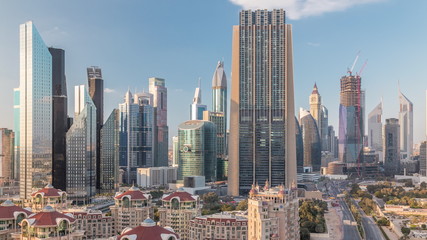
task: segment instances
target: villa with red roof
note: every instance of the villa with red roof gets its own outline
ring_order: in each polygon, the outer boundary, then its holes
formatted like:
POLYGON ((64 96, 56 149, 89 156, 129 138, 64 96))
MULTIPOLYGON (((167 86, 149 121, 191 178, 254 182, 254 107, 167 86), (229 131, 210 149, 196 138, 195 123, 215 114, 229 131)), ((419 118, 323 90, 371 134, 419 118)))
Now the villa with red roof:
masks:
POLYGON ((33 239, 45 239, 58 240, 62 239, 79 240, 83 239, 84 231, 75 230, 75 225, 76 219, 70 214, 63 214, 58 212, 50 206, 47 206, 40 212, 29 216, 20 223, 21 231, 16 233, 12 233, 12 239, 28 240, 33 239))
POLYGON ((197 216, 201 215, 201 206, 199 197, 183 191, 177 191, 168 195, 164 195, 162 198, 162 205, 159 209, 160 218, 159 225, 164 227, 169 226, 179 235, 182 240, 190 239, 188 234, 188 230, 191 220, 197 216))
POLYGON ((158 226, 156 224, 152 219, 148 218, 143 221, 141 225, 132 229, 133 228, 127 228, 122 231, 121 235, 116 238, 118 240, 175 240, 180 240, 179 235, 174 232, 171 228, 158 226))
POLYGON ((7 200, 0 205, 0 240, 10 239, 10 234, 19 231, 20 227, 19 223, 33 213, 27 209, 22 208, 13 204, 14 203, 9 200, 7 200))
POLYGON ((133 228, 139 226, 146 218, 153 217, 154 211, 152 205, 152 199, 151 195, 143 192, 138 188, 133 186, 124 192, 117 192, 114 198, 116 204, 110 207, 111 214, 115 222, 114 226, 115 232, 119 232, 128 227, 133 228))
POLYGON ((31 209, 35 212, 37 212, 42 210, 48 205, 52 207, 57 210, 60 210, 67 209, 71 203, 71 201, 67 199, 67 194, 66 192, 59 189, 54 188, 50 183, 43 188, 39 190, 32 193, 31 196, 31 209))

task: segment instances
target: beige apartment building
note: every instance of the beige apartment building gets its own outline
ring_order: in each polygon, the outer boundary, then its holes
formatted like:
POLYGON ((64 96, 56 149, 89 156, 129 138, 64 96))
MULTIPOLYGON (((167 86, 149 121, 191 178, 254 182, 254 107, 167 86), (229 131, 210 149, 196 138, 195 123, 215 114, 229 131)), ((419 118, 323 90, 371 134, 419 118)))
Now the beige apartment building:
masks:
POLYGON ((0 206, 0 240, 7 240, 11 239, 11 234, 20 231, 20 227, 19 223, 30 215, 32 214, 32 212, 28 210, 15 205, 9 200, 4 201, 0 206))
POLYGON ((216 214, 196 217, 196 218, 190 221, 189 231, 188 235, 190 239, 216 239, 239 240, 247 240, 248 225, 248 221, 246 217, 242 216, 238 216, 225 212, 216 214))
POLYGON ((112 216, 105 216, 101 211, 97 210, 75 209, 72 209, 62 212, 72 214, 76 221, 75 224, 75 229, 80 230, 85 232, 84 239, 107 239, 117 235, 117 232, 114 231, 114 222, 112 216))

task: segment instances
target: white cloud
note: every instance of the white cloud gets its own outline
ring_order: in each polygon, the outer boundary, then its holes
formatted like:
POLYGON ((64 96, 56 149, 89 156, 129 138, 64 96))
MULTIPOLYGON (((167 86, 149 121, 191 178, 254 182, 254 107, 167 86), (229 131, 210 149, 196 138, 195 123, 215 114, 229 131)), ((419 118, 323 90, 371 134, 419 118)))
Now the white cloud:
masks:
POLYGON ((341 11, 345 10, 353 6, 377 2, 386 1, 384 0, 229 0, 233 3, 241 6, 245 9, 270 9, 281 8, 285 9, 288 18, 295 20, 300 19, 305 17, 322 15, 324 13, 330 12, 341 11))
POLYGON ((105 93, 113 93, 116 91, 114 89, 106 88, 104 90, 105 93))
POLYGON ((314 47, 319 47, 320 45, 320 43, 310 42, 308 42, 307 45, 314 47))

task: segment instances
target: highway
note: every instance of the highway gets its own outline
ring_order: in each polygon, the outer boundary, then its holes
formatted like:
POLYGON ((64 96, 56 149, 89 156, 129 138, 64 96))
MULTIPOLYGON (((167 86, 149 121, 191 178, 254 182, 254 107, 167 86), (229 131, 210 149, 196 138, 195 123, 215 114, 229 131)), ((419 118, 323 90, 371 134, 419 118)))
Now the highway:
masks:
MULTIPOLYGON (((335 185, 335 183, 331 183, 333 184, 328 184, 329 188, 329 193, 335 197, 336 197, 341 207, 343 216, 343 222, 351 221, 349 222, 355 222, 355 220, 348 207, 344 200, 342 198, 338 198, 337 196, 340 192, 338 190, 338 186, 335 185)), ((345 224, 345 223, 343 225, 343 230, 344 240, 361 240, 361 238, 357 229, 356 225, 345 224)))
POLYGON ((365 239, 368 240, 386 240, 381 231, 377 225, 372 218, 372 217, 366 215, 364 212, 357 203, 353 200, 353 201, 356 205, 358 208, 362 218, 362 224, 365 231, 365 239))

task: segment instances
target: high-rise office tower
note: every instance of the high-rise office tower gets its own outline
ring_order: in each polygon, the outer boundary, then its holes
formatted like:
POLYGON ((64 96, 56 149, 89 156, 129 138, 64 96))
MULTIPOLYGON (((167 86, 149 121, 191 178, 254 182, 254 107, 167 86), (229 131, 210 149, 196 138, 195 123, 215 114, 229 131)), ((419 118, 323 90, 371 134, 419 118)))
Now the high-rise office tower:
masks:
POLYGON ((320 129, 321 123, 321 97, 318 91, 318 88, 316 83, 315 83, 311 94, 309 98, 310 108, 310 112, 313 117, 315 120, 319 130, 319 135, 321 135, 321 127, 320 129))
POLYGON ((69 198, 79 204, 90 202, 90 198, 96 194, 96 167, 97 141, 96 128, 97 124, 96 117, 96 107, 88 93, 87 89, 85 85, 75 86, 75 107, 73 124, 66 134, 66 187, 69 198))
POLYGON ((154 108, 154 120, 155 124, 154 135, 154 166, 168 166, 168 136, 167 113, 167 89, 165 86, 165 81, 164 79, 152 77, 153 78, 149 78, 149 91, 153 96, 153 101, 152 105, 154 108))
POLYGON ((180 150, 178 168, 178 180, 184 180, 184 177, 191 176, 205 176, 206 182, 212 182, 216 181, 216 169, 217 165, 216 144, 217 139, 216 136, 216 125, 212 122, 200 120, 190 120, 182 123, 178 126, 178 145, 180 150))
POLYGON ((118 109, 114 109, 106 121, 101 130, 101 159, 100 170, 101 174, 100 185, 100 189, 102 193, 107 192, 113 192, 113 190, 117 190, 119 181, 118 179, 119 169, 119 113, 118 109))
POLYGON ((298 119, 295 117, 296 136, 296 150, 297 168, 297 173, 303 173, 304 161, 304 144, 303 140, 301 127, 300 127, 298 119))
POLYGON ((133 94, 129 91, 125 94, 124 103, 119 104, 119 141, 120 145, 119 149, 119 166, 126 172, 124 182, 130 184, 136 182, 137 174, 136 176, 137 168, 146 167, 153 167, 155 158, 154 157, 153 147, 155 144, 154 138, 155 118, 154 110, 151 104, 152 99, 152 95, 148 93, 140 93, 132 95, 133 94))
POLYGON ((226 130, 227 132, 227 80, 224 69, 224 62, 219 61, 213 75, 212 82, 212 112, 204 113, 203 120, 207 120, 213 122, 217 125, 217 180, 225 180, 228 175, 228 160, 226 151, 227 141, 226 136, 227 138, 226 130))
POLYGON ((377 151, 382 151, 382 110, 383 106, 382 105, 382 101, 369 113, 368 118, 368 146, 373 149, 377 151))
POLYGON ((6 182, 10 181, 14 179, 14 151, 15 135, 13 131, 9 129, 4 128, 0 128, 0 184, 6 182))
POLYGON ((400 173, 400 128, 398 119, 390 118, 391 119, 386 119, 386 123, 383 127, 383 143, 384 163, 385 173, 390 176, 393 176, 400 173))
POLYGON ((14 172, 14 176, 15 180, 19 180, 20 178, 20 88, 14 88, 13 91, 13 102, 14 106, 13 114, 14 118, 13 123, 14 125, 13 130, 15 134, 14 151, 14 172))
POLYGON ((328 110, 323 104, 321 107, 320 116, 321 122, 320 120, 320 125, 318 125, 318 128, 320 128, 320 135, 321 143, 321 147, 323 151, 330 151, 330 149, 328 147, 328 125, 329 123, 328 110))
POLYGON ((400 109, 399 113, 400 135, 400 148, 403 159, 407 158, 411 158, 413 150, 413 103, 399 90, 399 95, 400 109))
POLYGON ((425 176, 427 176, 427 141, 423 141, 420 145, 420 154, 419 158, 420 170, 420 175, 425 176))
POLYGON ((96 135, 97 141, 97 145, 96 153, 97 151, 96 160, 97 171, 96 174, 97 177, 96 188, 100 190, 100 181, 101 177, 100 166, 100 145, 101 147, 100 140, 100 133, 102 126, 104 122, 104 81, 102 77, 102 73, 101 68, 96 66, 92 66, 87 68, 87 73, 89 90, 89 94, 96 108, 96 114, 97 128, 96 135))
POLYGON ((285 10, 270 10, 244 10, 240 12, 240 24, 233 27, 232 78, 231 106, 230 111, 229 164, 228 193, 234 196, 250 192, 252 183, 269 181, 272 185, 279 185, 283 183, 288 187, 296 178, 296 149, 293 74, 292 29, 291 25, 285 23, 285 10))
POLYGON ((174 167, 178 167, 179 158, 180 148, 179 150, 178 139, 179 139, 178 136, 174 136, 172 137, 173 151, 173 155, 172 159, 173 157, 172 166, 174 167))
POLYGON ((328 126, 328 147, 330 152, 333 153, 334 158, 338 158, 338 143, 337 138, 335 134, 335 131, 332 125, 328 126))
POLYGON ((41 188, 52 182, 52 57, 48 49, 33 23, 30 21, 20 25, 20 197, 23 199, 29 199, 34 188, 41 188))
POLYGON ((299 123, 302 133, 303 144, 304 154, 304 163, 303 167, 310 168, 314 171, 319 171, 321 164, 321 142, 316 122, 313 116, 306 110, 301 108, 299 114, 299 123))
POLYGON ((202 103, 201 87, 197 87, 195 91, 195 93, 192 104, 190 106, 190 120, 203 120, 203 112, 207 110, 207 106, 203 104, 202 103))
POLYGON ((53 126, 52 135, 52 156, 53 154, 52 163, 52 185, 56 188, 66 191, 66 132, 68 131, 67 122, 68 117, 67 98, 67 92, 65 72, 65 50, 50 47, 49 51, 52 56, 52 102, 53 106, 52 113, 52 122, 53 126))
POLYGON ((353 173, 360 177, 363 173, 363 138, 364 136, 362 104, 361 77, 357 75, 355 76, 351 75, 343 76, 340 81, 340 94, 339 117, 339 160, 346 163, 349 173, 353 173))

